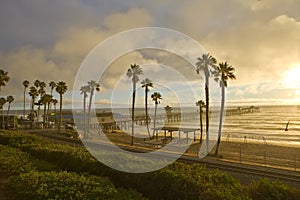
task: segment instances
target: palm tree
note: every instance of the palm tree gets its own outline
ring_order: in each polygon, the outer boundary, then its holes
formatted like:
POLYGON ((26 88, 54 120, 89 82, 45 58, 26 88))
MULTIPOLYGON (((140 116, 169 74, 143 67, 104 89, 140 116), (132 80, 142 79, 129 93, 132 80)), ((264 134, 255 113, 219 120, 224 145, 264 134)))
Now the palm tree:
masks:
POLYGON ((145 108, 146 122, 147 130, 149 137, 151 137, 149 129, 148 112, 148 93, 150 89, 149 88, 149 87, 153 87, 153 85, 152 81, 148 78, 144 79, 141 83, 143 88, 145 88, 145 108))
POLYGON ((6 99, 3 97, 1 97, 0 100, 0 109, 2 109, 2 129, 5 129, 4 118, 4 104, 6 103, 6 99))
POLYGON ((54 106, 55 118, 55 126, 57 126, 57 118, 56 105, 58 103, 57 99, 52 99, 52 102, 54 106))
POLYGON ((209 54, 203 54, 202 57, 199 57, 197 62, 196 65, 197 66, 196 71, 199 75, 200 71, 203 71, 205 76, 205 88, 206 106, 206 151, 208 155, 209 149, 209 85, 210 69, 211 67, 214 68, 217 62, 216 59, 209 54))
POLYGON ((82 86, 80 89, 82 95, 83 93, 83 104, 84 120, 84 137, 86 137, 86 120, 87 122, 86 115, 86 99, 88 96, 88 92, 90 92, 90 86, 88 85, 84 85, 86 86, 82 86))
POLYGON ((95 90, 98 92, 100 91, 100 84, 93 80, 92 80, 88 82, 88 84, 90 95, 88 110, 88 119, 87 130, 87 134, 89 134, 89 130, 91 121, 91 111, 92 101, 95 90))
POLYGON ((46 113, 46 108, 48 104, 49 106, 50 101, 51 103, 52 97, 50 94, 44 94, 41 98, 41 102, 44 106, 44 110, 43 121, 44 127, 47 128, 46 123, 47 125, 47 117, 48 113, 46 113))
POLYGON ((141 75, 143 74, 142 70, 139 65, 135 64, 131 64, 130 68, 127 71, 127 75, 130 79, 132 77, 133 88, 133 92, 132 109, 132 130, 131 145, 133 145, 134 131, 134 113, 135 107, 136 89, 136 84, 139 80, 139 75, 141 75))
POLYGON ((159 100, 163 99, 162 98, 160 93, 156 92, 154 92, 151 96, 153 102, 154 100, 155 106, 154 120, 153 124, 154 122, 153 133, 153 137, 155 133, 156 123, 156 118, 157 110, 157 106, 160 102, 159 100))
POLYGON ((37 89, 39 87, 40 83, 40 81, 39 80, 35 80, 34 83, 34 85, 37 89))
POLYGON ((45 82, 44 82, 37 80, 34 83, 34 85, 37 89, 38 87, 38 92, 40 99, 35 105, 39 106, 38 107, 37 117, 38 121, 40 117, 40 106, 42 105, 41 100, 42 96, 46 93, 45 89, 46 85, 45 82))
POLYGON ((42 97, 46 92, 45 87, 46 87, 46 83, 41 81, 39 83, 39 90, 38 90, 40 97, 40 101, 42 97))
POLYGON ((60 97, 60 117, 59 126, 58 130, 60 131, 61 130, 62 120, 62 96, 67 90, 68 89, 66 83, 62 81, 61 81, 57 83, 56 92, 59 93, 60 97))
POLYGON ((31 108, 31 112, 30 114, 32 123, 31 124, 31 128, 34 128, 34 110, 35 100, 39 94, 37 88, 35 86, 31 86, 29 90, 29 95, 30 95, 32 99, 31 108))
MULTIPOLYGON (((55 89, 56 85, 57 84, 53 81, 50 81, 49 84, 49 86, 51 89, 50 93, 53 98, 53 90, 55 89)), ((48 111, 51 110, 51 104, 49 104, 48 107, 48 111)))
POLYGON ((25 100, 26 90, 29 86, 29 81, 27 80, 25 80, 23 81, 24 91, 23 106, 23 115, 25 118, 25 105, 26 101, 25 103, 26 98, 25 100))
POLYGON ((46 128, 49 128, 49 120, 50 110, 50 106, 53 100, 53 96, 51 94, 50 97, 47 103, 47 111, 46 118, 47 116, 46 121, 46 128))
POLYGON ((1 87, 4 87, 6 84, 10 79, 9 75, 8 77, 8 72, 3 71, 5 70, 0 69, 0 93, 1 91, 1 87))
POLYGON ((202 119, 203 109, 201 108, 205 107, 205 102, 201 100, 200 100, 196 102, 196 106, 200 107, 199 108, 199 112, 200 128, 200 133, 201 131, 200 139, 200 143, 202 143, 203 131, 203 124, 202 119))
POLYGON ((9 124, 9 115, 11 103, 14 101, 14 97, 10 95, 9 97, 8 95, 6 101, 9 103, 7 111, 7 124, 9 124))
POLYGON ((232 79, 236 79, 236 77, 234 73, 234 68, 226 62, 225 63, 221 62, 223 63, 219 63, 219 64, 213 72, 213 75, 215 79, 215 81, 219 83, 221 88, 221 102, 220 119, 218 133, 218 137, 217 146, 215 151, 215 155, 218 156, 219 151, 219 147, 221 139, 221 131, 223 122, 223 118, 225 103, 225 87, 227 87, 227 82, 229 79, 234 80, 232 79))
POLYGON ((54 81, 50 81, 52 82, 49 82, 49 87, 51 88, 51 92, 50 93, 52 97, 53 95, 53 91, 56 86, 57 86, 55 82, 54 81))

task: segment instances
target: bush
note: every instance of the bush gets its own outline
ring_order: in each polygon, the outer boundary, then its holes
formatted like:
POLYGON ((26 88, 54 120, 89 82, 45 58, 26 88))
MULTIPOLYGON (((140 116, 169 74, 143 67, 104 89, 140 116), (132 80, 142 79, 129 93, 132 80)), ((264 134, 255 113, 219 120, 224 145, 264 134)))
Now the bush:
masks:
MULTIPOLYGON (((250 197, 254 199, 299 199, 299 191, 291 188, 279 182, 274 184, 264 181, 254 182, 245 188, 241 186, 239 182, 230 176, 215 170, 208 170, 198 164, 185 164, 176 162, 165 168, 155 172, 140 174, 136 174, 124 173, 110 168, 99 162, 88 152, 83 148, 76 148, 66 145, 58 145, 43 141, 40 139, 27 134, 13 133, 11 135, 0 132, 0 138, 9 138, 7 141, 10 145, 19 147, 24 151, 37 158, 55 164, 63 170, 90 174, 107 177, 118 187, 129 188, 134 188, 146 196, 152 199, 250 199, 250 197), (23 142, 28 140, 28 144, 23 142)), ((106 153, 102 152, 103 158, 108 162, 114 162, 109 157, 115 152, 110 152, 106 153)), ((129 199, 134 199, 141 194, 125 190, 125 194, 129 195, 129 199)), ((126 156, 119 160, 120 164, 128 165, 127 159, 135 159, 128 156, 126 156)), ((148 165, 153 164, 145 160, 144 164, 148 165)), ((134 160, 135 165, 140 164, 140 161, 134 160)))
POLYGON ((136 192, 132 190, 131 191, 123 190, 118 191, 114 186, 108 179, 95 176, 78 174, 74 173, 64 172, 40 172, 34 171, 28 173, 22 174, 12 179, 10 185, 11 188, 14 188, 18 197, 25 200, 28 199, 44 200, 51 199, 84 199, 88 200, 89 199, 93 200, 102 199, 120 199, 121 196, 124 199, 144 199, 141 195, 136 192))
POLYGON ((35 169, 35 165, 30 161, 32 161, 29 154, 21 151, 21 150, 6 146, 0 145, 0 175, 3 176, 7 176, 16 175, 24 172, 28 172, 35 169))
POLYGON ((133 189, 128 189, 120 188, 119 187, 118 192, 115 198, 115 199, 122 200, 145 200, 147 199, 143 197, 142 194, 133 189))
POLYGON ((245 188, 246 193, 253 199, 258 200, 296 200, 300 199, 300 192, 294 188, 290 187, 283 183, 277 180, 275 181, 270 181, 267 179, 260 179, 262 180, 254 181, 247 186, 245 188))

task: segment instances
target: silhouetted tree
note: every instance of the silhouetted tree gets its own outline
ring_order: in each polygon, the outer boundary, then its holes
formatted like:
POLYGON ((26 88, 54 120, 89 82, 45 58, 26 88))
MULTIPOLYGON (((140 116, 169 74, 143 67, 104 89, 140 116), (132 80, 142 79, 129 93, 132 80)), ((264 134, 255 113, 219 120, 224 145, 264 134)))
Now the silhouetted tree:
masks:
POLYGON ((60 98, 60 117, 58 130, 61 131, 62 121, 62 107, 63 95, 68 89, 66 83, 62 81, 60 81, 59 83, 58 81, 56 88, 56 92, 59 94, 60 98))
POLYGON ((200 143, 202 143, 203 133, 203 126, 202 117, 203 111, 203 107, 205 107, 205 102, 201 100, 200 100, 196 102, 196 106, 200 107, 199 108, 199 112, 200 128, 200 133, 201 131, 200 139, 200 143))
POLYGON ((148 113, 148 92, 150 91, 149 87, 153 87, 153 85, 152 81, 148 78, 144 79, 141 83, 143 88, 145 88, 145 108, 146 124, 147 128, 148 136, 151 137, 149 129, 149 121, 151 121, 147 118, 149 118, 148 113))
POLYGON ((9 97, 8 95, 6 101, 8 102, 7 117, 7 124, 9 124, 9 115, 11 104, 14 100, 14 97, 10 95, 9 97))
POLYGON ((153 129, 153 135, 154 137, 156 126, 156 120, 157 110, 157 106, 160 102, 160 101, 162 98, 160 93, 156 92, 154 92, 151 96, 153 102, 154 100, 155 106, 154 120, 153 124, 154 122, 153 129))
POLYGON ((0 93, 2 88, 2 87, 6 86, 6 84, 10 79, 9 75, 8 77, 8 72, 4 71, 5 70, 0 69, 0 93))
POLYGON ((202 57, 199 57, 197 62, 196 65, 197 66, 196 71, 199 75, 200 71, 203 71, 205 76, 205 88, 206 106, 206 147, 207 155, 209 152, 209 80, 211 67, 213 70, 217 62, 216 59, 209 54, 203 54, 202 57))
POLYGON ((29 86, 29 81, 28 80, 24 80, 23 83, 24 88, 23 103, 23 117, 25 117, 25 112, 26 106, 25 108, 26 101, 26 97, 25 99, 26 95, 26 90, 29 86))
POLYGON ((94 94, 95 91, 99 92, 100 90, 100 84, 93 80, 89 81, 88 83, 90 95, 88 110, 88 119, 87 130, 87 134, 89 134, 90 125, 91 121, 91 113, 92 101, 94 94))
POLYGON ((135 118, 134 114, 135 110, 135 106, 136 90, 136 84, 139 80, 139 75, 141 75, 143 74, 142 70, 139 65, 133 63, 127 71, 127 76, 130 78, 132 78, 133 88, 133 92, 132 109, 132 132, 131 141, 131 145, 133 145, 134 133, 134 122, 135 118))
POLYGON ((221 132, 223 123, 223 119, 225 103, 225 87, 227 87, 227 82, 229 79, 234 80, 232 79, 236 79, 234 72, 234 68, 226 62, 224 63, 222 62, 217 66, 213 72, 213 75, 216 81, 220 84, 221 90, 221 102, 220 119, 218 133, 218 137, 217 146, 215 151, 215 155, 218 156, 219 151, 219 147, 221 139, 221 132))
POLYGON ((83 93, 83 104, 84 120, 84 137, 87 137, 86 132, 87 130, 87 126, 86 128, 87 124, 86 109, 86 99, 88 96, 89 91, 90 93, 90 86, 88 85, 84 85, 86 86, 82 86, 80 89, 82 95, 83 93))
POLYGON ((39 94, 37 88, 35 86, 31 86, 29 90, 29 95, 31 96, 32 100, 31 105, 31 109, 30 118, 32 123, 31 124, 31 129, 35 128, 34 122, 35 116, 34 109, 35 101, 37 97, 39 94))
POLYGON ((6 102, 6 99, 3 97, 1 97, 0 100, 0 107, 2 111, 2 129, 5 129, 4 112, 4 106, 6 102))

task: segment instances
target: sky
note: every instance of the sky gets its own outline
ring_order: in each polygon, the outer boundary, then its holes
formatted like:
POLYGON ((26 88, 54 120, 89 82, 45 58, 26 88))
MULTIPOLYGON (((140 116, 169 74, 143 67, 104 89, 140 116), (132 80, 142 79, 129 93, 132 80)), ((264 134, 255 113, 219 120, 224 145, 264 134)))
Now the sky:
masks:
MULTIPOLYGON (((23 80, 28 80, 31 84, 37 79, 48 82, 53 80, 57 82, 62 80, 66 82, 69 89, 64 98, 65 105, 70 107, 73 94, 80 103, 81 99, 77 91, 73 91, 73 87, 77 73, 85 59, 95 47, 116 34, 135 28, 150 27, 157 27, 171 29, 186 35, 196 41, 220 62, 227 62, 234 67, 237 79, 229 82, 226 91, 227 105, 300 104, 300 47, 300 0, 209 0, 191 0, 187 1, 171 0, 152 1, 140 0, 38 0, 2 0, 0 8, 0 68, 8 72, 11 78, 6 87, 2 88, 0 96, 12 95, 15 97, 14 108, 22 108, 23 96, 23 80)), ((96 96, 96 105, 106 107, 117 99, 119 105, 128 105, 132 97, 124 91, 131 90, 131 80, 125 77, 130 64, 137 63, 144 67, 144 75, 157 77, 157 87, 150 91, 160 91, 163 95, 163 105, 176 105, 183 94, 187 95, 181 103, 185 105, 193 105, 196 99, 204 98, 203 93, 203 80, 195 71, 191 70, 191 64, 171 53, 157 50, 137 50, 121 56, 113 62, 99 79, 101 90, 96 96), (195 94, 190 94, 183 85, 181 78, 170 78, 168 72, 161 73, 165 66, 170 66, 184 76, 195 91, 195 94), (176 88, 171 91, 167 84, 160 83, 161 79, 167 81, 176 88), (113 98, 112 94, 119 94, 113 98)), ((167 39, 162 41, 165 46, 172 45, 179 49, 185 44, 178 41, 168 41, 167 39)), ((143 104, 143 89, 138 87, 138 106, 143 104)), ((212 91, 212 97, 219 95, 215 87, 212 91)), ((137 43, 141 38, 146 39, 142 37, 128 42, 137 43)), ((30 98, 27 94, 26 98, 29 104, 30 98)), ((108 47, 106 53, 112 53, 108 47)))

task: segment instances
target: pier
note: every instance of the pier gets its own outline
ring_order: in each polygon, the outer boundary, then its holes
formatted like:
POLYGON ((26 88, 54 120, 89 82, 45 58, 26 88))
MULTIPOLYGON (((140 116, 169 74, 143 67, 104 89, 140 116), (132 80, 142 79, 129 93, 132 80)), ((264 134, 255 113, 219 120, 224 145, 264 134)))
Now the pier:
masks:
MULTIPOLYGON (((103 113, 97 113, 97 120, 91 123, 90 128, 95 129, 100 129, 108 131, 121 130, 131 130, 131 119, 130 115, 123 115, 115 113, 109 112, 105 112, 103 113)), ((185 112, 181 113, 177 112, 171 112, 170 109, 164 114, 158 114, 156 117, 156 122, 166 124, 181 123, 179 122, 186 121, 195 120, 199 119, 199 114, 196 110, 193 112, 185 112)), ((226 109, 224 115, 227 116, 240 115, 256 113, 260 112, 260 107, 249 106, 251 107, 241 107, 226 109)), ((147 123, 145 114, 139 114, 141 115, 136 115, 134 120, 136 125, 142 126, 146 126, 147 123)), ((149 116, 148 123, 154 120, 154 116, 149 116)), ((213 111, 209 114, 218 114, 219 111, 213 111)), ((81 128, 81 124, 76 124, 80 130, 83 126, 83 122, 81 128)), ((205 110, 203 113, 203 119, 205 114, 205 110)))

